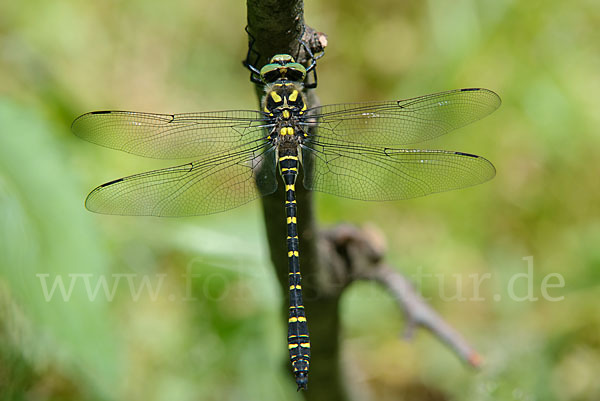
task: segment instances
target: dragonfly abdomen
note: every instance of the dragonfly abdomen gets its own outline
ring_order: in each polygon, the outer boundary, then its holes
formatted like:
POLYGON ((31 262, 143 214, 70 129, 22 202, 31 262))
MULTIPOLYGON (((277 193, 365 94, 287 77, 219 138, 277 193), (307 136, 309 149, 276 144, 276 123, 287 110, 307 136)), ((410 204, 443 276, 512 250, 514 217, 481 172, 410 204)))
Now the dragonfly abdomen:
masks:
POLYGON ((308 375, 310 356, 310 343, 307 322, 302 297, 301 276, 299 262, 299 243, 297 225, 297 211, 295 195, 295 184, 298 173, 298 158, 296 150, 288 149, 279 159, 280 170, 285 185, 286 195, 285 203, 287 224, 287 241, 289 276, 289 296, 288 343, 289 353, 299 390, 306 388, 308 375))

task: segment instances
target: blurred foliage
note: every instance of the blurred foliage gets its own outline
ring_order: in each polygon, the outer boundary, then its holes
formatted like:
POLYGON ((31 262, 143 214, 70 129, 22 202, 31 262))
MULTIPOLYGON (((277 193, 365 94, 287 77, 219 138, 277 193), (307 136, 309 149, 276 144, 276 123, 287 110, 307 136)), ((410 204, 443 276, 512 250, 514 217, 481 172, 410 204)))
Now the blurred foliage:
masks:
MULTIPOLYGON (((254 108, 257 100, 240 61, 246 50, 244 4, 230 1, 94 2, 32 0, 0 4, 0 400, 224 400, 300 400, 287 369, 284 326, 279 315, 282 298, 269 263, 260 213, 256 203, 220 215, 181 219, 132 218, 94 215, 83 209, 84 194, 95 185, 117 177, 169 164, 110 151, 78 140, 68 131, 71 120, 85 111, 110 108, 170 112, 254 108), (68 302, 55 292, 49 301, 44 295, 58 276, 74 286, 68 302), (104 276, 114 297, 87 297, 104 276), (157 291, 134 294, 145 279, 157 291)), ((344 364, 352 387, 366 386, 373 400, 595 400, 600 398, 600 246, 600 163, 596 162, 600 122, 600 4, 596 1, 445 1, 340 0, 306 5, 306 22, 329 35, 329 49, 319 63, 319 95, 323 103, 406 98, 452 88, 482 86, 499 92, 504 105, 490 117, 427 146, 482 154, 497 166, 497 178, 479 187, 401 202, 371 204, 318 195, 318 210, 322 226, 348 221, 361 225, 376 225, 388 238, 389 262, 420 282, 420 288, 437 310, 477 347, 486 361, 480 372, 470 370, 428 333, 420 332, 411 343, 397 339, 404 321, 389 296, 373 284, 354 285, 344 296, 344 364), (516 299, 527 294, 530 284, 514 275, 528 273, 528 256, 533 256, 532 294, 537 300, 516 299), (564 278, 564 287, 547 289, 554 302, 542 295, 543 283, 559 283, 555 273, 564 278), (473 279, 488 274, 477 296, 473 279)))

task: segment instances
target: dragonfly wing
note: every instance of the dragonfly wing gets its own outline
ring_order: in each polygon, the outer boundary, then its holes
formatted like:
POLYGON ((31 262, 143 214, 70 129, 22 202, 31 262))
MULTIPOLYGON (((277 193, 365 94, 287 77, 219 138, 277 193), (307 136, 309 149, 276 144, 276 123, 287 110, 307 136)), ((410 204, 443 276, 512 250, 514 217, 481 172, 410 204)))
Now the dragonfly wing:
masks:
POLYGON ((318 124, 317 139, 333 139, 349 143, 368 145, 399 146, 418 143, 435 138, 480 119, 496 110, 502 104, 499 96, 491 90, 476 88, 468 88, 427 95, 411 99, 396 101, 342 104, 328 105, 314 108, 307 112, 309 125, 318 124))
POLYGON ((233 110, 212 112, 177 114, 159 114, 123 111, 102 111, 87 113, 77 118, 72 125, 73 132, 81 138, 96 144, 142 156, 157 158, 171 158, 204 157, 208 155, 230 150, 237 147, 254 147, 258 141, 264 141, 265 134, 263 128, 267 122, 263 114, 257 111, 247 110, 233 110))
POLYGON ((435 150, 422 150, 340 146, 333 144, 313 145, 303 148, 302 154, 305 171, 304 186, 308 189, 354 199, 383 201, 407 199, 466 187, 482 183, 494 177, 496 168, 485 158, 465 153, 435 150))
POLYGON ((93 190, 86 199, 86 206, 90 211, 107 214, 126 215, 162 216, 174 217, 212 214, 234 208, 257 198, 274 192, 278 188, 274 168, 263 163, 265 152, 261 149, 255 149, 198 161, 174 167, 147 172, 119 179, 102 185, 93 190))

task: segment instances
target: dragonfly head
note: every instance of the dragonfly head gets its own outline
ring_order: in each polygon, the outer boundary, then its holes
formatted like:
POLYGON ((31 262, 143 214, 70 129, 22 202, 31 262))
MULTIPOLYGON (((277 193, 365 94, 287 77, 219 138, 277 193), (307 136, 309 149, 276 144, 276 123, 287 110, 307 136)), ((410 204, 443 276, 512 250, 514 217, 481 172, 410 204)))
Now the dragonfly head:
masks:
POLYGON ((303 82, 306 77, 306 69, 302 64, 296 63, 292 56, 285 54, 277 54, 271 58, 270 63, 261 68, 260 73, 261 78, 264 83, 271 83, 280 80, 287 80, 299 82, 303 82))

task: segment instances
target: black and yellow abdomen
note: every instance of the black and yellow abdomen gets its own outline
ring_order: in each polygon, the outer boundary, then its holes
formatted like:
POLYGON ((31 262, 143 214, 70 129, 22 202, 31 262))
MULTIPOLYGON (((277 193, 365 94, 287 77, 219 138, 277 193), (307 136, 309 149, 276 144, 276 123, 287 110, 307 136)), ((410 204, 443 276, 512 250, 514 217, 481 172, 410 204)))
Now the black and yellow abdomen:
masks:
POLYGON ((279 159, 280 170, 285 186, 286 197, 285 201, 287 232, 287 243, 289 274, 289 306, 288 329, 288 343, 289 353, 297 383, 299 389, 306 389, 310 357, 310 343, 306 317, 302 297, 301 275, 299 261, 299 243, 297 225, 297 212, 295 192, 295 184, 298 173, 299 160, 296 148, 284 149, 279 159))

